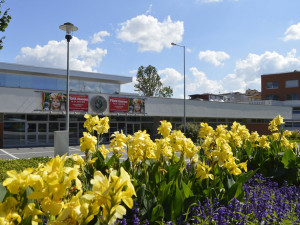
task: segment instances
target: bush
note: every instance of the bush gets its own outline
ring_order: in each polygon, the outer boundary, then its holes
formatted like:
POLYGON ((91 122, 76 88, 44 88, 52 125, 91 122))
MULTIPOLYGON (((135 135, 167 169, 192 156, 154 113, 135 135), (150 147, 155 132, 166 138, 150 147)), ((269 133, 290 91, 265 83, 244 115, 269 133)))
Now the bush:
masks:
MULTIPOLYGON (((195 143, 199 143, 200 140, 199 135, 199 131, 201 127, 200 124, 191 123, 187 123, 186 126, 186 132, 185 136, 188 138, 192 138, 190 139, 195 143)), ((178 128, 178 130, 182 130, 180 131, 184 132, 184 125, 180 125, 178 128)))

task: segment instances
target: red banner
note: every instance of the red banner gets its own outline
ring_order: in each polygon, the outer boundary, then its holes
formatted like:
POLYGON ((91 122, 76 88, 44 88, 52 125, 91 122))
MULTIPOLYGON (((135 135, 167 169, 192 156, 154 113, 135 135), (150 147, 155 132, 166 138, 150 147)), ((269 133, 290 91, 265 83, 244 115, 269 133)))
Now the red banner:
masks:
POLYGON ((109 100, 109 111, 112 112, 123 112, 128 113, 129 101, 129 99, 127 98, 114 97, 110 97, 109 100))
POLYGON ((72 111, 81 111, 88 112, 88 104, 89 100, 88 95, 78 95, 70 94, 69 97, 69 110, 72 111))

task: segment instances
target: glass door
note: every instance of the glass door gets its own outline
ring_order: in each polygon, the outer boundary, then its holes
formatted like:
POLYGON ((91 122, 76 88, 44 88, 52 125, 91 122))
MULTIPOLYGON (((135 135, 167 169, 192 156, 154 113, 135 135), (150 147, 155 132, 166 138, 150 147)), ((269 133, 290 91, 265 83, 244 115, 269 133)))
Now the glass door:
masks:
POLYGON ((130 134, 132 135, 139 130, 140 130, 141 125, 136 123, 127 123, 126 127, 127 129, 127 135, 130 134))
POLYGON ((27 128, 26 132, 27 136, 26 141, 27 139, 27 145, 43 145, 47 144, 47 123, 41 122, 28 122, 27 124, 27 128))
POLYGON ((37 123, 27 123, 27 145, 36 145, 37 141, 37 123))

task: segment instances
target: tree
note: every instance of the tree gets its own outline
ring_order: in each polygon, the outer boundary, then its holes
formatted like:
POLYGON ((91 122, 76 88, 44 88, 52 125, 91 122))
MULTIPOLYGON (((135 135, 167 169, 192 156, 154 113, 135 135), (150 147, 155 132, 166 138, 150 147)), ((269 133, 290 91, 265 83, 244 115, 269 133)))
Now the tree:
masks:
POLYGON ((137 82, 138 83, 133 86, 137 89, 134 91, 139 91, 140 93, 141 91, 144 96, 152 96, 167 97, 171 97, 173 94, 173 90, 169 87, 171 86, 163 86, 158 73, 157 72, 156 68, 150 65, 145 68, 144 66, 140 66, 138 69, 137 76, 137 82))
MULTIPOLYGON (((3 32, 4 32, 7 27, 9 22, 10 22, 11 18, 10 14, 9 16, 8 13, 9 9, 6 9, 2 15, 2 13, 1 8, 2 4, 6 1, 2 0, 0 2, 0 31, 3 32)), ((4 36, 0 38, 0 51, 3 47, 3 39, 5 39, 5 36, 4 36)))

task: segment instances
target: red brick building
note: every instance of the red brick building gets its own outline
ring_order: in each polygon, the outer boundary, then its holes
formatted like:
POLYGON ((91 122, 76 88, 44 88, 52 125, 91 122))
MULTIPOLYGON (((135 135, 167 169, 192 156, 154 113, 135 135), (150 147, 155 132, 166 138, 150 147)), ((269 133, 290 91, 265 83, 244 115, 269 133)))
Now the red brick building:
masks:
POLYGON ((299 84, 300 82, 300 71, 296 71, 292 72, 274 74, 270 74, 262 75, 261 78, 261 96, 262 100, 276 100, 280 101, 293 100, 299 100, 300 92, 299 84))

